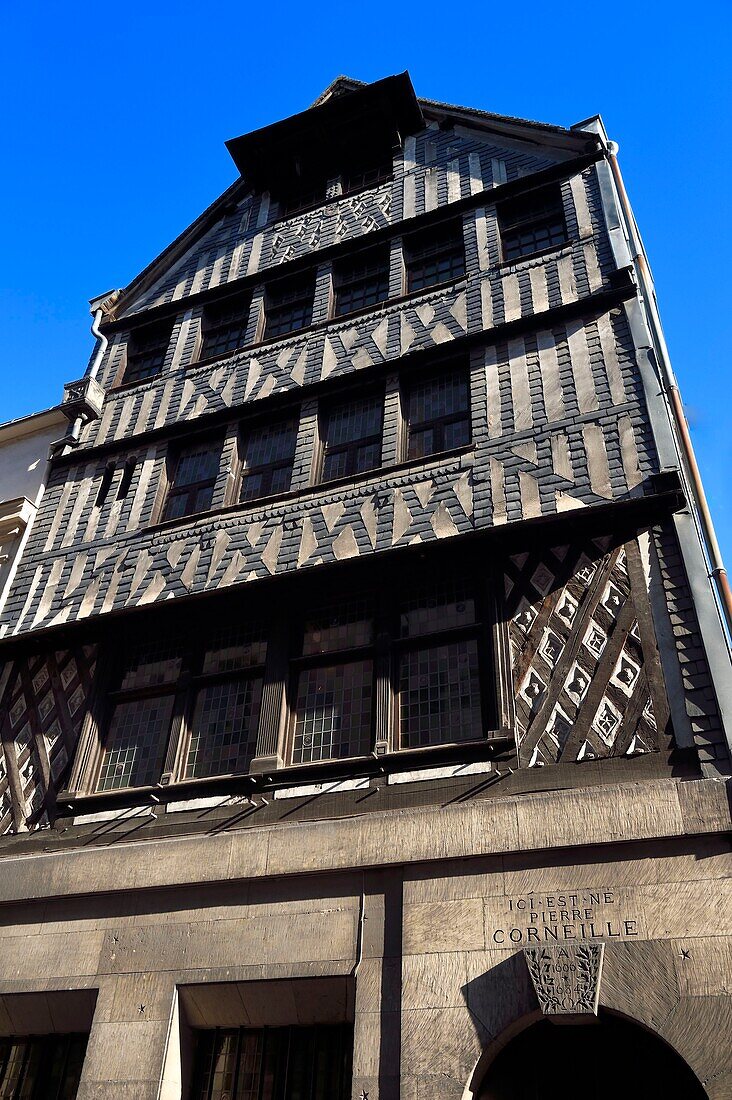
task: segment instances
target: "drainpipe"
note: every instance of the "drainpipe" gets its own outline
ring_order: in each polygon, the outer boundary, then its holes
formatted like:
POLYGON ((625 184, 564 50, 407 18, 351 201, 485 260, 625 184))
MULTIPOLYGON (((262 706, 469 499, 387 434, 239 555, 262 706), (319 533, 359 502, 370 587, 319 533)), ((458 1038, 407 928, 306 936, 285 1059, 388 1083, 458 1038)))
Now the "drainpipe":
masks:
MULTIPOLYGON (((93 319, 91 327, 91 332, 100 343, 93 361, 87 373, 87 377, 95 378, 108 345, 108 338, 100 331, 99 326, 104 315, 104 311, 101 305, 94 307, 97 303, 92 303, 91 311, 93 315, 93 319)), ((83 418, 79 416, 74 421, 67 439, 68 443, 75 445, 78 441, 83 422, 83 418)))
POLYGON ((678 386, 672 368, 658 312, 650 269, 630 205, 617 159, 618 145, 610 140, 606 147, 608 161, 613 175, 642 292, 648 309, 648 318, 656 344, 662 384, 671 409, 689 485, 700 524, 707 558, 710 566, 709 575, 713 580, 729 638, 732 638, 732 592, 727 571, 724 565, 694 451, 678 386))
MULTIPOLYGON (((109 315, 120 295, 120 291, 114 290, 91 300, 90 308, 93 318, 91 330, 98 344, 92 363, 86 372, 84 378, 94 380, 100 367, 109 342, 107 338, 101 331, 99 327, 104 317, 109 315)), ((51 456, 55 455, 67 447, 75 447, 78 443, 82 426, 89 418, 82 409, 81 413, 76 417, 63 438, 51 444, 51 456)), ((98 410, 92 406, 93 411, 92 415, 98 415, 98 410)))

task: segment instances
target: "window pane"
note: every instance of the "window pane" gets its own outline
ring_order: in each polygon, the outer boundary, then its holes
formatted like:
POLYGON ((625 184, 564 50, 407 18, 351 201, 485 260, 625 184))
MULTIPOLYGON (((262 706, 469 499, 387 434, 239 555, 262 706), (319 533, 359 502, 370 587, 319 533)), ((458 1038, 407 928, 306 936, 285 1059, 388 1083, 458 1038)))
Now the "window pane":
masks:
POLYGON ((467 419, 461 419, 451 422, 445 423, 443 433, 443 448, 447 450, 465 445, 470 442, 469 423, 467 419))
POLYGON ((458 581, 447 581, 442 584, 416 592, 402 603, 400 622, 400 637, 407 638, 470 625, 476 623, 475 602, 464 584, 458 581))
POLYGON ((439 448, 436 439, 435 432, 429 428, 427 429, 410 431, 409 436, 408 460, 416 460, 428 456, 436 452, 439 448))
POLYGON ((256 749, 256 736, 261 696, 262 681, 258 678, 228 681, 207 686, 198 692, 192 723, 191 738, 185 772, 186 779, 247 771, 256 749))
POLYGON ((169 520, 207 510, 211 505, 221 459, 221 443, 208 441, 188 448, 180 452, 165 507, 164 519, 169 520))
POLYGON ((172 712, 173 695, 165 695, 119 703, 114 709, 104 750, 97 790, 102 791, 153 784, 159 781, 172 712))
POLYGON ((218 473, 220 457, 220 450, 219 446, 213 447, 209 444, 189 448, 182 452, 177 462, 174 483, 176 488, 195 484, 216 477, 218 473))
POLYGON ((399 707, 400 727, 400 748, 406 748, 456 742, 478 738, 481 734, 481 717, 477 643, 474 639, 412 651, 402 656, 400 667, 399 707))
POLYGON ((267 644, 263 629, 257 625, 247 628, 222 629, 215 634, 205 653, 203 667, 204 674, 213 674, 254 667, 265 663, 267 644))
POLYGON ((504 260, 510 260, 567 243, 567 236, 561 192, 559 186, 526 194, 499 206, 498 212, 504 260))
POLYGON ((246 468, 263 466, 293 458, 296 436, 296 426, 292 421, 271 425, 267 425, 250 431, 247 435, 244 450, 246 468))
POLYGON ((175 683, 180 673, 182 661, 181 656, 168 642, 153 642, 147 645, 137 648, 127 662, 120 686, 122 690, 131 690, 167 684, 175 683))
POLYGON ((373 673, 371 661, 357 661, 348 663, 310 669, 300 673, 295 714, 295 729, 292 759, 294 763, 300 763, 367 754, 371 747, 371 710, 373 673))
POLYGON ((335 453, 326 453, 324 457, 323 468, 323 480, 327 481, 336 479, 347 475, 349 468, 349 453, 346 449, 335 453))
POLYGON ((269 338, 301 329, 311 323, 315 284, 314 276, 310 273, 306 278, 273 284, 266 292, 266 319, 265 336, 269 338))
POLYGON ((213 306, 208 306, 204 312, 202 358, 225 354, 245 345, 249 310, 249 296, 243 299, 238 297, 213 306))
POLYGON ((365 599, 353 599, 353 600, 317 610, 306 617, 303 642, 303 656, 339 651, 371 644, 373 637, 373 612, 371 602, 365 599))
POLYGON ((468 411, 468 383, 466 375, 462 372, 455 372, 430 379, 411 387, 409 398, 409 424, 420 425, 442 417, 468 411))
POLYGON ((356 448, 355 464, 355 473, 366 472, 375 468, 380 464, 381 456, 381 443, 370 443, 356 448))
POLYGON ((128 346, 127 363, 124 378, 125 382, 142 380, 159 374, 162 369, 172 333, 172 324, 149 326, 131 335, 128 346))
POLYGON ((379 303, 388 297, 389 281, 389 248, 368 251, 358 254, 348 261, 337 266, 334 273, 334 279, 336 286, 336 315, 341 315, 379 303))
POLYGON ((336 446, 381 433, 383 400, 379 395, 367 400, 350 401, 331 408, 327 416, 326 439, 327 445, 336 446))
POLYGON ((297 424, 291 420, 254 429, 248 432, 243 443, 243 469, 240 501, 252 500, 259 496, 288 491, 290 487, 297 435, 297 424))
POLYGON ((462 222, 454 221, 408 237, 405 245, 408 289, 410 293, 434 285, 457 278, 465 273, 465 265, 462 222))
POLYGON ((429 378, 410 387, 407 397, 408 421, 408 457, 411 461, 445 450, 464 445, 470 442, 469 400, 469 383, 466 371, 456 370, 429 378))
POLYGON ((391 178, 393 174, 393 163, 389 162, 376 167, 360 171, 354 171, 343 177, 343 193, 347 194, 357 189, 375 186, 379 183, 391 178))
POLYGON ((381 460, 381 439, 383 408, 383 398, 379 395, 366 400, 351 401, 332 407, 324 417, 324 442, 323 479, 328 480, 373 469, 379 465, 381 460))

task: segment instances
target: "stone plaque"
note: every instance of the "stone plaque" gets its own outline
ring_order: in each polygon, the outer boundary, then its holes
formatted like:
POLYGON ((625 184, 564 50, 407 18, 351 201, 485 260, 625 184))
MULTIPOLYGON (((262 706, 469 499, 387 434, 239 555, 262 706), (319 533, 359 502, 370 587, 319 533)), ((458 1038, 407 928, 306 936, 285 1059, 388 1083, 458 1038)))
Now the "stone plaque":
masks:
POLYGON ((604 943, 579 943, 572 945, 560 946, 548 945, 524 948, 524 953, 542 1013, 548 1016, 571 1016, 597 1014, 604 943))

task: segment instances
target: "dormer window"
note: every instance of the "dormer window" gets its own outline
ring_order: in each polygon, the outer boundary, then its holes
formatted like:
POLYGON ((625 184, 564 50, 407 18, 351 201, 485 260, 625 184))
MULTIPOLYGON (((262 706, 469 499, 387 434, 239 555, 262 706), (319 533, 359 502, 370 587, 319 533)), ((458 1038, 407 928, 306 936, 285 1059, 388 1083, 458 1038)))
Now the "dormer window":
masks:
POLYGON ((123 379, 125 383, 141 381, 156 376, 161 373, 172 335, 173 321, 170 320, 144 326, 132 333, 129 338, 127 352, 127 364, 123 379))

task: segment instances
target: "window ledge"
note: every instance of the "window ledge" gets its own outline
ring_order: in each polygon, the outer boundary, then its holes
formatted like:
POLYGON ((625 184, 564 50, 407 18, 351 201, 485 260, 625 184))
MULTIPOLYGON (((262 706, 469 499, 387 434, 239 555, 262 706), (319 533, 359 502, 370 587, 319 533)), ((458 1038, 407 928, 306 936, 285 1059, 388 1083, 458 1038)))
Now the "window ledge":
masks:
MULTIPOLYGON (((492 270, 498 270, 502 274, 508 274, 532 266, 537 262, 543 261, 551 257, 556 258, 572 254, 574 244, 577 243, 578 238, 572 238, 560 246, 554 246, 537 251, 515 259, 503 261, 492 270)), ((593 238, 584 238, 588 241, 593 238)))
POLYGON ((488 732, 484 739, 450 744, 392 751, 380 756, 373 753, 368 756, 293 765, 264 772, 186 780, 168 784, 92 793, 61 791, 56 803, 59 817, 84 817, 90 822, 103 820, 110 813, 124 822, 140 819, 141 825, 153 816, 151 810, 158 806, 163 809, 167 804, 217 796, 242 796, 245 800, 256 793, 273 796, 278 789, 289 789, 299 786, 365 778, 370 779, 418 770, 440 765, 447 766, 488 760, 513 748, 515 741, 512 731, 503 729, 488 732), (115 811, 131 811, 117 815, 115 811))

